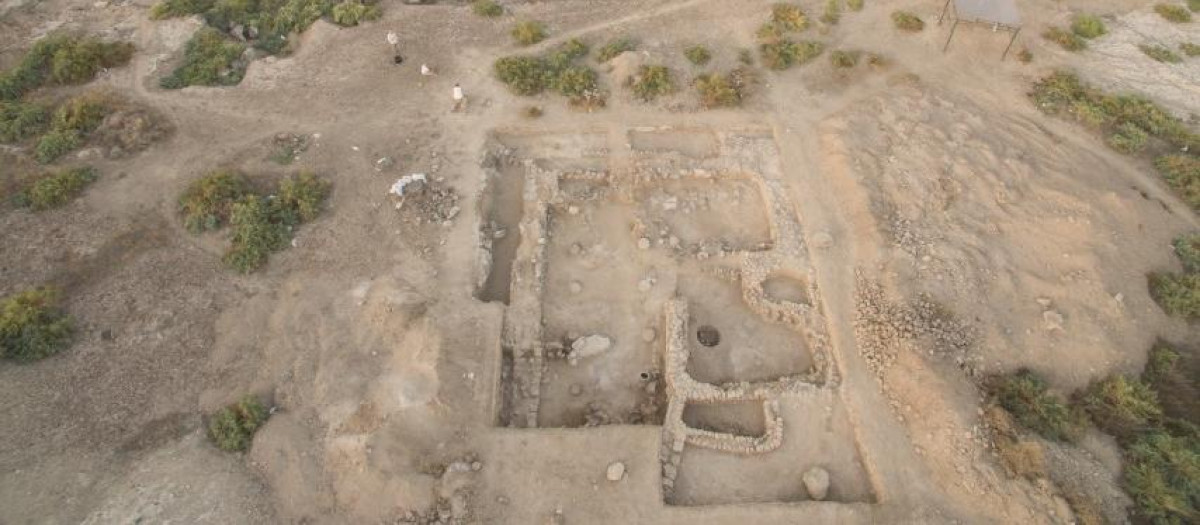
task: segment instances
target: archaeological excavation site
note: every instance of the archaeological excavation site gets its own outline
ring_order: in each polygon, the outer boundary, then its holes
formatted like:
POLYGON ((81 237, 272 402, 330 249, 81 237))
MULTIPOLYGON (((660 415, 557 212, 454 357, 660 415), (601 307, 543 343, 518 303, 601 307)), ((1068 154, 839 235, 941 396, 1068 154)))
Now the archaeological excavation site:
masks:
POLYGON ((0 524, 975 524, 1183 525, 1200 521, 1200 37, 1198 0, 896 0, 102 0, 2 0, 0 21, 0 524))

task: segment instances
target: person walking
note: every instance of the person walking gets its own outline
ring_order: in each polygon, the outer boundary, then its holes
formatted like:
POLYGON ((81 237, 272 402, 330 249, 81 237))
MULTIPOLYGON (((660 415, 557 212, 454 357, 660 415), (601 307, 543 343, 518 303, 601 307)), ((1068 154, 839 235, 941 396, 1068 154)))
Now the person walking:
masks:
POLYGON ((465 109, 466 102, 463 90, 459 84, 455 82, 452 92, 454 103, 453 111, 456 112, 465 109))
POLYGON ((398 35, 393 31, 389 31, 386 36, 388 44, 392 46, 394 57, 394 64, 399 65, 403 62, 403 58, 399 51, 399 43, 400 41, 398 35))

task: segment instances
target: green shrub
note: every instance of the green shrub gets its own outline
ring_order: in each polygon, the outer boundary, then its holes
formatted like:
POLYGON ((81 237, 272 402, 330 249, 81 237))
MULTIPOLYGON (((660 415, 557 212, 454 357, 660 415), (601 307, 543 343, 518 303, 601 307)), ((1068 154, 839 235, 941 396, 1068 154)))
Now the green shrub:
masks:
POLYGON ((1107 33, 1105 25, 1099 17, 1088 14, 1078 14, 1073 20, 1071 27, 1073 33, 1078 36, 1087 39, 1094 39, 1107 33))
POLYGON ((350 27, 359 25, 362 22, 376 20, 383 16, 379 7, 375 5, 364 4, 356 0, 346 0, 332 7, 331 14, 332 18, 335 23, 341 26, 350 27))
POLYGON ((1184 355, 1167 342, 1160 340, 1151 348, 1141 379, 1156 392, 1165 417, 1200 425, 1200 360, 1194 351, 1184 355))
POLYGON ((798 32, 807 29, 809 25, 809 20, 803 10, 797 5, 781 3, 772 4, 771 20, 771 24, 786 32, 798 32))
POLYGON ((1147 56, 1159 62, 1168 63, 1177 63, 1182 62, 1182 57, 1163 45, 1157 45, 1139 44, 1139 49, 1147 56))
POLYGON ((0 304, 0 357, 21 362, 28 362, 44 358, 57 353, 68 347, 71 342, 73 330, 69 317, 58 307, 59 299, 58 291, 51 289, 38 289, 21 292, 6 298, 0 304))
POLYGON ((1200 274, 1170 274, 1157 273, 1148 275, 1150 294, 1169 316, 1170 315, 1192 319, 1200 317, 1200 274))
POLYGON ((25 94, 49 82, 61 84, 75 84, 90 81, 99 70, 122 65, 128 62, 132 56, 133 48, 131 44, 123 42, 108 43, 92 38, 85 38, 60 33, 46 36, 36 42, 15 67, 0 74, 0 100, 16 100, 25 94))
POLYGON ((598 89, 598 77, 595 71, 585 66, 571 65, 559 71, 553 78, 551 85, 558 93, 571 99, 576 100, 598 89))
POLYGON ((248 395, 238 402, 220 410, 210 418, 208 426, 208 436, 219 449, 230 452, 238 452, 246 450, 250 445, 255 433, 269 417, 269 411, 254 397, 248 395))
POLYGON ((1077 396, 1076 402, 1091 418, 1098 428, 1121 439, 1128 439, 1156 424, 1162 415, 1156 394, 1150 387, 1139 379, 1133 379, 1120 375, 1111 375, 1101 380, 1093 383, 1077 396))
POLYGON ((246 48, 242 44, 227 40, 220 31, 209 27, 203 27, 190 39, 185 48, 183 63, 168 76, 160 80, 161 87, 168 89, 177 89, 192 85, 209 86, 235 85, 241 81, 245 71, 245 64, 240 60, 246 48))
POLYGON ((542 59, 536 57, 520 56, 499 58, 493 66, 498 79, 505 84, 516 94, 524 96, 535 95, 543 91, 549 80, 549 72, 546 62, 542 59))
POLYGON ((904 11, 894 11, 891 16, 894 24, 897 29, 908 32, 918 32, 923 30, 924 26, 924 22, 916 15, 912 13, 904 11))
POLYGON ((1193 12, 1200 12, 1200 0, 1187 0, 1188 9, 1193 12))
POLYGON ((670 72, 667 67, 659 65, 642 65, 635 76, 630 79, 630 86, 637 97, 644 101, 651 101, 660 96, 674 91, 674 83, 670 72))
POLYGON ((1028 64, 1032 61, 1034 57, 1031 51, 1027 48, 1023 48, 1017 53, 1017 57, 1020 62, 1028 64))
POLYGON ((856 66, 861 55, 861 51, 853 50, 846 51, 844 50, 835 50, 830 55, 832 65, 837 68, 852 68, 856 66))
POLYGON ((233 232, 231 245, 224 257, 224 262, 241 273, 249 273, 264 266, 270 254, 286 247, 291 237, 291 226, 284 221, 280 213, 286 208, 276 209, 268 199, 255 195, 246 195, 232 204, 229 221, 233 232))
POLYGON ((824 11, 821 17, 821 21, 826 24, 833 25, 837 24, 840 20, 841 8, 840 0, 827 0, 824 11))
POLYGON ((1069 51, 1076 52, 1086 49, 1087 45, 1085 40, 1074 33, 1070 32, 1058 27, 1050 27, 1042 34, 1043 38, 1058 44, 1063 48, 1069 51))
POLYGON ((1179 45, 1181 52, 1188 57, 1193 57, 1200 56, 1200 45, 1189 42, 1184 42, 1179 45))
POLYGON ((1044 381, 1038 375, 1027 369, 1022 369, 1010 375, 994 378, 991 390, 998 403, 1013 416, 1016 421, 1025 427, 1049 439, 1056 440, 1073 440, 1078 432, 1079 423, 1076 415, 1057 397, 1049 393, 1044 381))
POLYGON ((58 108, 55 112, 52 124, 52 129, 60 131, 76 131, 82 135, 94 131, 112 111, 112 104, 107 96, 99 93, 89 93, 72 98, 58 108))
POLYGON ((213 7, 215 0, 163 0, 152 7, 150 14, 150 18, 156 20, 200 14, 203 14, 213 7))
POLYGON ((732 107, 740 105, 746 95, 745 91, 751 80, 750 73, 746 70, 738 68, 726 75, 711 73, 697 76, 694 82, 701 99, 702 106, 709 109, 720 107, 732 107))
POLYGON ((1200 157, 1184 154, 1173 154, 1158 157, 1155 161, 1156 168, 1166 181, 1181 197, 1186 202, 1196 209, 1200 209, 1200 157))
POLYGON ((565 68, 572 64, 576 60, 585 57, 589 50, 588 46, 583 41, 573 38, 558 46, 549 53, 546 58, 548 65, 551 69, 558 70, 565 68))
POLYGON ((322 206, 329 194, 331 185, 328 181, 322 179, 309 172, 302 172, 298 175, 287 177, 281 181, 278 193, 272 204, 277 208, 280 221, 290 226, 296 225, 314 220, 319 214, 322 206))
POLYGON ((492 0, 475 0, 472 4, 472 10, 477 15, 487 17, 497 17, 502 15, 504 10, 502 6, 492 0))
POLYGON ((1173 436, 1165 432, 1153 432, 1142 437, 1126 450, 1126 466, 1123 473, 1123 486, 1135 503, 1134 515, 1142 522, 1161 524, 1176 524, 1195 523, 1200 511, 1197 507, 1200 502, 1200 440, 1195 435, 1173 436))
POLYGON ((684 56, 693 64, 699 66, 707 64, 711 59, 711 52, 704 46, 700 45, 696 45, 685 49, 684 56))
POLYGON ((1108 144, 1114 149, 1120 152, 1128 154, 1133 154, 1143 150, 1149 137, 1147 133, 1135 124, 1129 122, 1125 122, 1117 127, 1116 131, 1109 137, 1108 144))
POLYGON ((1200 232, 1194 232, 1178 236, 1173 242, 1173 246, 1176 254, 1180 260, 1185 271, 1191 273, 1200 273, 1200 232))
POLYGON ((740 49, 738 55, 738 61, 742 64, 746 66, 752 66, 754 63, 752 50, 748 49, 740 49))
POLYGON ((1192 17, 1190 12, 1182 6, 1160 3, 1155 6, 1155 11, 1163 18, 1171 22, 1178 23, 1186 23, 1191 21, 1192 17))
POLYGON ((545 25, 538 21, 531 21, 530 20, 517 22, 511 31, 512 38, 520 45, 527 46, 543 41, 547 36, 545 25))
POLYGON ((824 51, 824 44, 814 41, 793 42, 788 40, 761 44, 760 51, 764 64, 771 69, 780 70, 788 69, 794 65, 805 64, 818 56, 824 51))
POLYGON ((599 62, 604 63, 627 51, 632 51, 636 49, 636 44, 632 39, 622 37, 609 42, 599 49, 596 57, 599 62))
POLYGON ((85 187, 96 180, 98 176, 96 170, 90 167, 80 167, 46 175, 36 180, 17 195, 17 202, 23 205, 39 211, 64 205, 80 195, 85 187))
POLYGON ((12 102, 0 102, 0 142, 8 143, 19 142, 38 135, 47 130, 50 119, 49 110, 43 105, 36 103, 12 102))
POLYGON ((855 11, 862 11, 864 4, 864 0, 847 0, 847 5, 850 10, 855 11))
POLYGON ((35 157, 38 162, 45 164, 53 162, 59 158, 82 145, 82 139, 79 132, 74 130, 52 130, 41 137, 35 148, 35 157))
POLYGON ((178 203, 185 227, 192 233, 218 229, 229 221, 233 204, 250 192, 249 185, 245 177, 239 173, 228 170, 220 170, 208 174, 192 182, 179 197, 178 203))

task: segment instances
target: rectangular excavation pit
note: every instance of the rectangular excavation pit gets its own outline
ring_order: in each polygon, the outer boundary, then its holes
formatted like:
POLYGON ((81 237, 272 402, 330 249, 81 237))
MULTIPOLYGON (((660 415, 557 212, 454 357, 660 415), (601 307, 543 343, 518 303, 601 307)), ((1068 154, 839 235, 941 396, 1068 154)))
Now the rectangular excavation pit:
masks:
POLYGON ((510 297, 513 261, 521 241, 520 224, 524 211, 525 168, 519 165, 498 162, 496 169, 487 171, 490 175, 480 201, 480 216, 482 220, 480 231, 482 242, 488 249, 490 259, 486 278, 476 295, 482 301, 509 303, 510 297))
POLYGON ((657 270, 672 265, 667 253, 640 249, 633 233, 634 205, 609 198, 550 208, 549 232, 546 250, 547 265, 543 297, 544 341, 548 347, 568 348, 575 339, 588 336, 602 336, 612 345, 600 354, 578 360, 574 365, 564 358, 547 360, 546 378, 543 383, 538 425, 544 427, 581 426, 587 423, 584 413, 605 413, 609 422, 661 424, 662 388, 656 379, 647 380, 642 374, 654 376, 661 368, 658 336, 662 304, 673 292, 673 273, 657 270))
POLYGON ((673 180, 641 186, 635 194, 635 200, 640 203, 638 216, 646 226, 646 235, 657 244, 665 244, 689 254, 705 253, 715 255, 722 252, 745 251, 758 251, 770 248, 772 244, 771 227, 761 192, 757 184, 749 179, 708 178, 673 180))
POLYGON ((687 367, 688 374, 698 381, 715 384, 745 381, 753 382, 774 380, 784 376, 803 374, 812 368, 812 359, 805 337, 786 325, 767 320, 743 304, 739 286, 708 275, 697 275, 679 279, 679 295, 689 301, 689 341, 691 352, 687 367))
POLYGON ((766 423, 762 401, 746 401, 727 403, 689 403, 685 405, 682 417, 685 424, 691 428, 741 436, 755 437, 764 435, 766 431, 766 423))
POLYGON ((668 493, 667 503, 671 505, 692 506, 761 503, 784 503, 812 501, 802 481, 803 474, 811 468, 822 468, 828 473, 830 482, 825 501, 875 503, 875 493, 862 461, 849 417, 840 403, 834 403, 828 394, 802 397, 785 397, 780 399, 780 414, 784 425, 782 446, 774 451, 755 455, 735 454, 688 445, 684 449, 673 490, 668 493))
POLYGON ((506 131, 493 134, 493 138, 500 144, 512 150, 517 157, 529 159, 556 159, 607 158, 609 154, 607 146, 607 134, 603 132, 568 132, 558 133, 506 131))
POLYGON ((637 152, 662 154, 677 153, 693 159, 702 159, 715 157, 719 152, 719 142, 714 132, 707 129, 662 129, 660 130, 633 130, 629 132, 629 139, 632 149, 637 152))

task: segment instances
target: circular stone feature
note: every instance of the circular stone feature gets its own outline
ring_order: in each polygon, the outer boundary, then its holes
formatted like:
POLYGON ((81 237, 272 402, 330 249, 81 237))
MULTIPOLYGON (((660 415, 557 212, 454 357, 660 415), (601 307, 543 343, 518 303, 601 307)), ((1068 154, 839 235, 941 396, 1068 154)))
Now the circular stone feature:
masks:
POLYGON ((696 333, 698 342, 702 345, 708 347, 714 347, 720 343, 720 333, 716 328, 709 325, 704 325, 699 328, 696 333))

